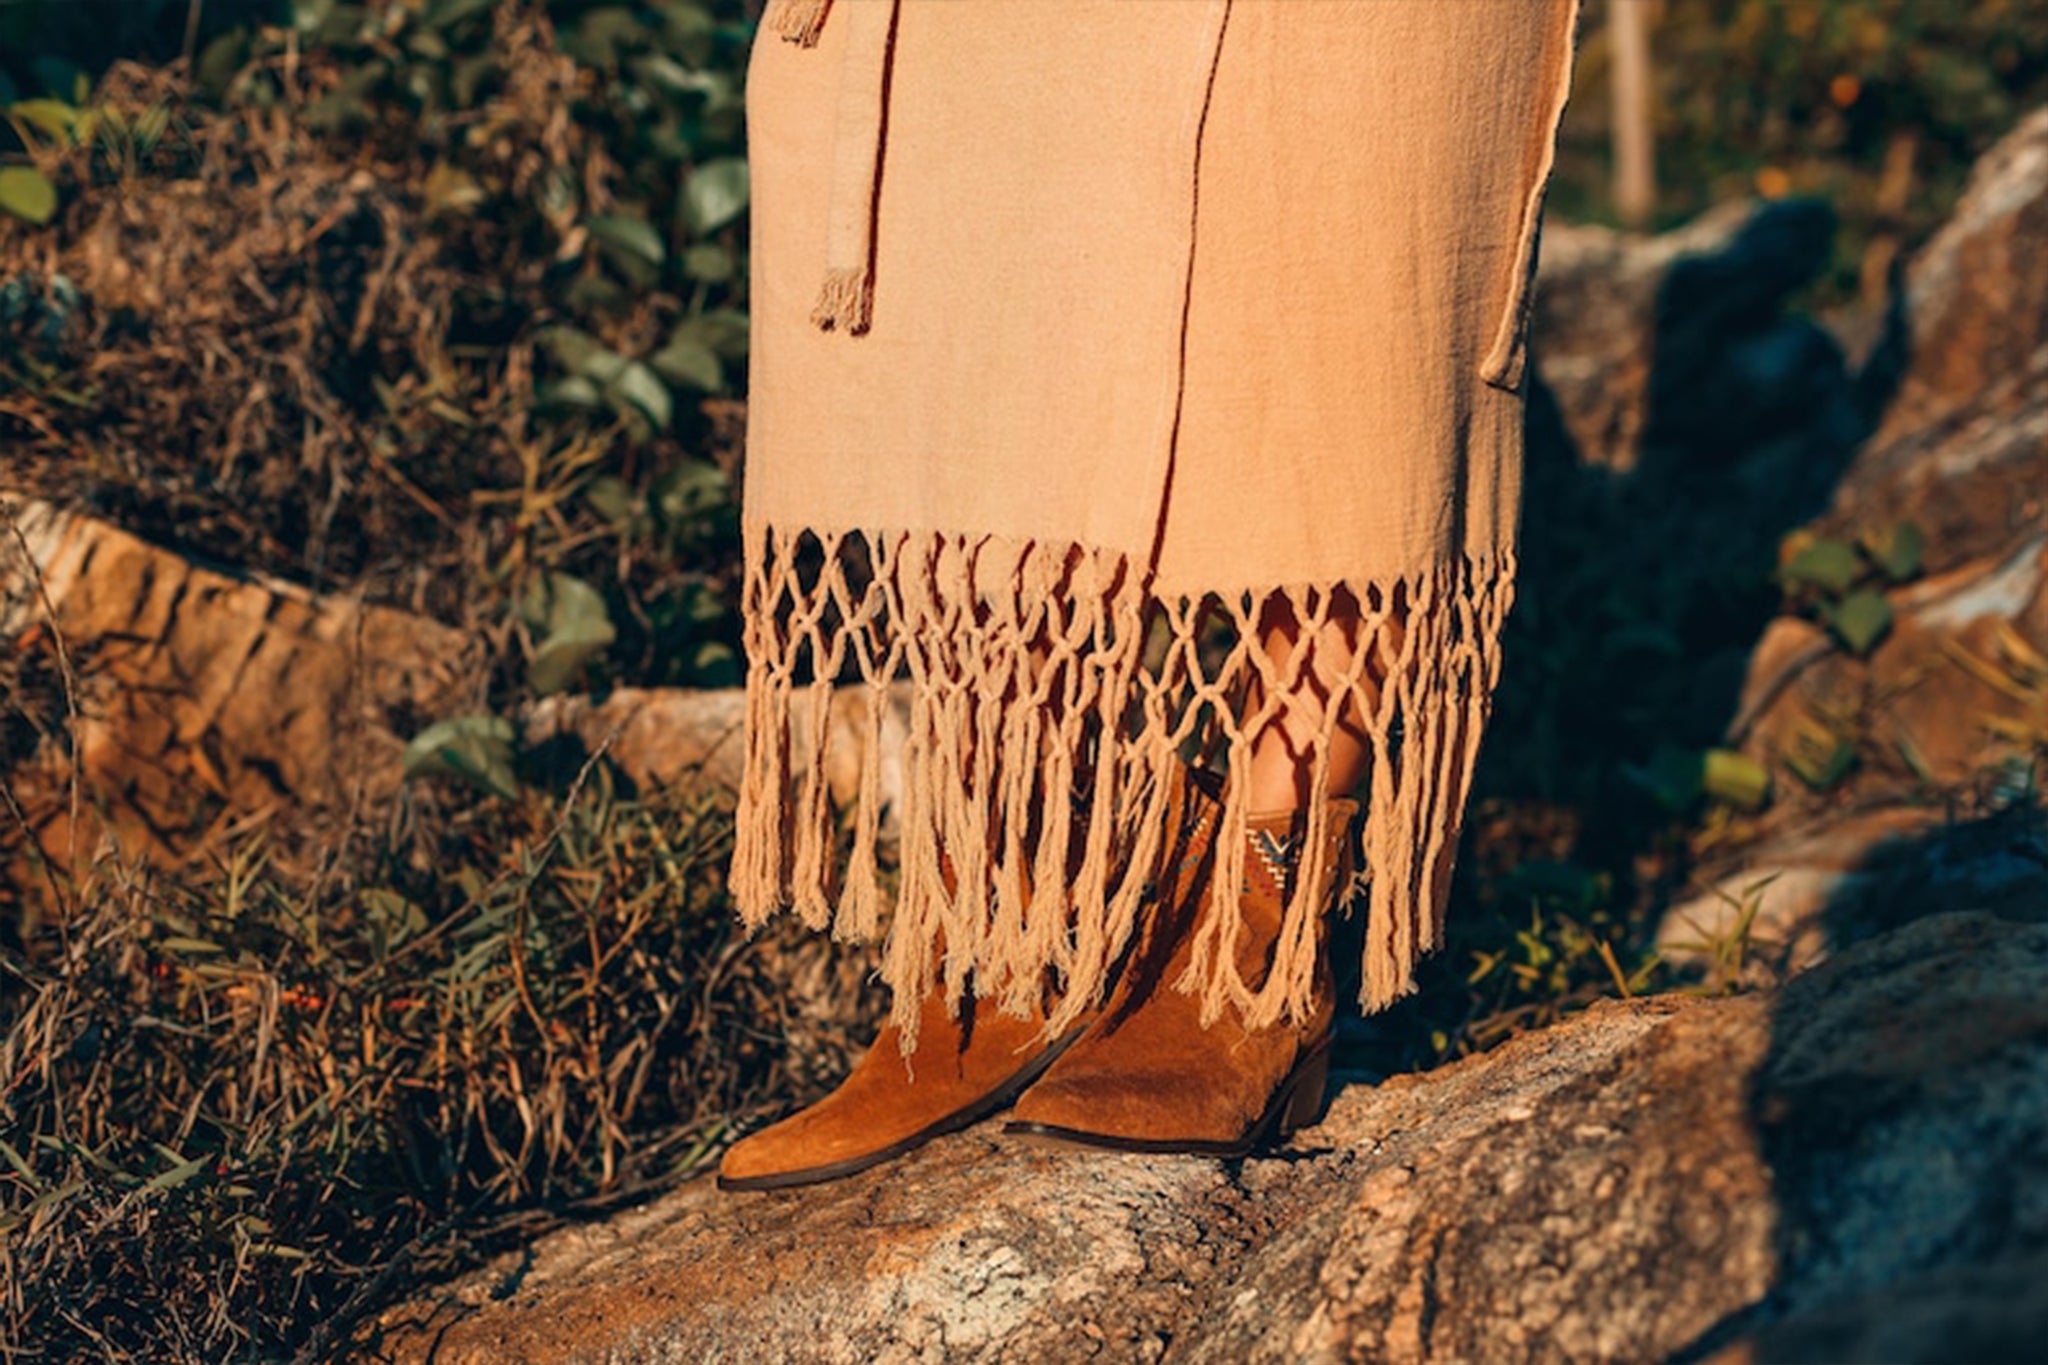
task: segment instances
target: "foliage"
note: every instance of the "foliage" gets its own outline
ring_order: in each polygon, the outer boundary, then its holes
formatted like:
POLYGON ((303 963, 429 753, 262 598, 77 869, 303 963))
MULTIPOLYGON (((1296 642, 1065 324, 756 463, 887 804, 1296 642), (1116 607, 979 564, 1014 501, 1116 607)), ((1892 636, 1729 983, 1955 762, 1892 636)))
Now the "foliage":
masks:
MULTIPOLYGON (((449 804, 438 784, 419 785, 393 821, 300 848, 281 826, 224 842, 208 867, 167 878, 110 860, 63 884, 64 908, 0 951, 6 1035, 0 1046, 0 1352, 46 1358, 204 1362, 312 1357, 393 1286, 459 1268, 558 1217, 596 1213, 699 1170, 732 1123, 844 1066, 846 1034, 827 1028, 804 1056, 761 1045, 789 1006, 771 942, 742 948, 722 894, 730 821, 701 796, 661 809, 614 792, 600 764, 560 795, 449 804), (294 866, 311 856, 325 871, 310 880, 294 866)), ((842 1030, 860 1019, 858 992, 841 1002, 842 1030)))
POLYGON ((1860 657, 1870 654, 1891 627, 1891 610, 1882 589, 1907 581, 1918 575, 1924 536, 1915 523, 1903 522, 1879 532, 1868 532, 1853 543, 1817 537, 1803 532, 1787 538, 1781 550, 1781 578, 1791 607, 1823 623, 1844 647, 1860 657))
MULTIPOLYGON (((657 807, 613 790, 607 767, 550 769, 502 717, 516 703, 572 687, 737 681, 734 490, 747 359, 747 192, 739 96, 750 29, 739 0, 138 0, 116 7, 40 0, 0 8, 0 433, 18 482, 196 554, 436 615, 490 641, 495 663, 465 715, 417 718, 404 799, 345 831, 226 830, 174 878, 108 860, 58 885, 59 912, 0 921, 2 1342, 33 1340, 44 1355, 223 1360, 305 1352, 384 1296, 566 1215, 600 1209, 696 1170, 736 1114, 801 1097, 837 1070, 872 1001, 852 999, 824 1041, 794 1042, 784 999, 793 972, 732 941, 721 881, 728 824, 716 806, 657 807)), ((1770 801, 1769 775, 1719 744, 1715 660, 1745 653, 1762 619, 1789 604, 1861 651, 1883 639, 1880 587, 1917 571, 1909 528, 1853 543, 1789 542, 1774 583, 1748 507, 1584 483, 1547 523, 1583 538, 1532 542, 1526 565, 1584 619, 1513 619, 1516 689, 1485 750, 1520 786, 1475 808, 1477 866, 1416 998, 1368 1024, 1363 1054, 1387 1071, 1436 1064, 1601 999, 1679 983, 1654 948, 1655 910, 1695 835, 1770 801), (1677 516, 1717 531, 1699 553, 1671 528, 1677 516)), ((1735 192, 1831 194, 1849 223, 1841 289, 1879 238, 1911 241, 1944 213, 1964 165, 2048 81, 2048 21, 2036 6, 1907 0, 1687 0, 1665 6, 1658 37, 1665 220, 1735 192)), ((1596 2, 1555 203, 1585 217, 1605 204, 1603 73, 1596 2)), ((66 706, 39 650, 0 660, 0 758, 63 735, 66 706)), ((1709 954, 1709 990, 1743 980, 1754 891, 1709 954)), ((2039 702, 2048 666, 2020 643, 1972 665, 2039 702)), ((1787 765, 1816 788, 1839 781, 1856 748, 1830 733, 1787 765)))
POLYGON ((299 1, 286 25, 228 28, 203 45, 189 78, 117 63, 86 100, 40 96, 9 107, 23 149, 0 196, 46 226, 0 221, 0 424, 12 422, 29 490, 115 512, 128 527, 213 558, 327 587, 349 587, 487 631, 504 644, 494 695, 564 686, 563 660, 618 682, 729 684, 737 679, 736 550, 737 396, 746 382, 745 170, 740 86, 750 32, 734 0, 665 0, 628 7, 530 0, 299 1), (588 585, 575 647, 526 618, 533 594, 570 581, 588 585))
POLYGON ((40 95, 67 101, 80 101, 111 60, 122 58, 158 63, 170 61, 233 28, 284 18, 284 0, 120 0, 116 3, 81 3, 77 0, 8 0, 0 6, 0 106, 40 95))
MULTIPOLYGON (((1949 213, 1972 161, 2027 110, 2048 100, 2048 7, 2024 0, 1658 0, 1652 28, 1659 226, 1674 225, 1735 196, 1815 195, 1829 199, 1844 220, 1833 269, 1814 292, 1832 302, 1881 285, 1883 269, 1898 252, 1922 241, 1949 213)), ((1571 217, 1611 216, 1605 0, 1588 0, 1579 76, 1568 118, 1555 201, 1571 217)))

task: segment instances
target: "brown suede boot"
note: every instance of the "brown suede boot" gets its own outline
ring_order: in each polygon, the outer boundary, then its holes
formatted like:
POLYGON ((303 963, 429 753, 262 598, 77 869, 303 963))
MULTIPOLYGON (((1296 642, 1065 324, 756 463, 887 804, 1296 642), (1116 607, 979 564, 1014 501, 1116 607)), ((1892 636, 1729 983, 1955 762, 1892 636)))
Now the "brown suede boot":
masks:
MULTIPOLYGON (((1104 1011, 1020 1099, 1003 1131, 1116 1150, 1235 1157, 1282 1138, 1320 1113, 1334 1021, 1335 988, 1319 927, 1316 1003, 1306 1023, 1250 1029, 1233 1006, 1207 1028, 1201 1025, 1199 997, 1174 988, 1205 918, 1216 830, 1222 817, 1213 775, 1199 775, 1188 782, 1178 858, 1169 859, 1146 931, 1104 1011)), ((1263 980, 1275 948, 1305 825, 1299 812, 1251 816, 1237 960, 1243 980, 1255 986, 1263 980)), ((1358 805, 1346 800, 1331 802, 1331 838, 1345 840, 1358 805)), ((1340 846, 1332 860, 1334 878, 1346 864, 1340 846)), ((1334 884, 1320 895, 1325 904, 1333 898, 1334 884)))
POLYGON ((1000 1013, 993 1001, 972 997, 959 1015, 947 1007, 942 988, 935 988, 922 1003, 916 1045, 907 1060, 900 1052, 901 1029, 888 1023, 839 1087, 822 1100, 736 1143, 723 1156, 717 1182, 721 1190, 762 1190, 817 1183, 850 1175, 915 1149, 935 1137, 964 1128, 1007 1105, 1048 1066, 1080 1029, 1049 1045, 1042 1037, 1043 1017, 1036 1011, 1026 1020, 1000 1013))
MULTIPOLYGON (((1001 1012, 993 1000, 974 996, 971 983, 961 1010, 948 1008, 943 984, 936 982, 921 1003, 915 1044, 907 1059, 901 1051, 902 1028, 889 1021, 839 1086, 822 1100, 735 1143, 722 1157, 717 1183, 725 1191, 765 1190, 818 1183, 848 1176, 911 1151, 938 1136, 964 1128, 1009 1105, 1086 1026, 1087 1019, 1067 1030, 1061 1039, 1047 1041, 1042 1007, 1021 1018, 1001 1012)), ((953 866, 946 860, 942 871, 948 891, 955 889, 953 866)), ((933 951, 943 955, 943 939, 933 951)))

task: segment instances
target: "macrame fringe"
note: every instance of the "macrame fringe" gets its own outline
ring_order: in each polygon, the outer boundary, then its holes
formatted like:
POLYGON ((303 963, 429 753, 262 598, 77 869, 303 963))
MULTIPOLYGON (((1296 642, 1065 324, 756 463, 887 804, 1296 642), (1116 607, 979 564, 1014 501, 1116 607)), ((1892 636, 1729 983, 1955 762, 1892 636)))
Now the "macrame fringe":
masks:
POLYGON ((1471 776, 1499 671, 1499 634, 1513 597, 1514 556, 1469 557, 1394 580, 1154 600, 1126 556, 1068 544, 924 533, 748 529, 744 611, 749 671, 744 765, 731 890, 750 929, 784 908, 846 940, 872 941, 889 921, 881 964, 907 1054, 915 1045, 919 1003, 937 986, 957 1006, 968 985, 1020 1016, 1054 991, 1046 1028, 1059 1033, 1101 999, 1140 922, 1166 843, 1169 812, 1190 760, 1226 767, 1210 912, 1179 988, 1200 993, 1205 1019, 1235 1007, 1253 1028, 1310 1015, 1322 929, 1346 855, 1330 784, 1331 744, 1347 715, 1367 733, 1371 758, 1360 841, 1368 916, 1359 1003, 1375 1011, 1413 990, 1416 959, 1442 943, 1442 916, 1471 776), (1276 957, 1258 981, 1246 981, 1234 954, 1252 809, 1243 773, 1254 737, 1286 715, 1299 733, 1307 697, 1312 797, 1276 957), (897 678, 910 683, 893 916, 881 877, 881 734, 897 678), (845 686, 866 690, 859 785, 850 810, 836 819, 826 782, 829 694, 845 686), (1278 594, 1300 626, 1287 658, 1258 647, 1260 615, 1278 594), (800 742, 810 759, 799 779, 789 758, 800 742))

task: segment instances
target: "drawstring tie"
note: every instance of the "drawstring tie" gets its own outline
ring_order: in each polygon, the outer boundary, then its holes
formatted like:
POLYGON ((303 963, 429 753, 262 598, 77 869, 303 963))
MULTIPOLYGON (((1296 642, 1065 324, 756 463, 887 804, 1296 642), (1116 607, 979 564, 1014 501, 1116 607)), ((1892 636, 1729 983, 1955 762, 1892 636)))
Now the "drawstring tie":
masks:
POLYGON ((823 282, 810 320, 822 330, 862 335, 871 325, 874 285, 874 236, 886 125, 886 106, 893 33, 900 0, 776 0, 765 25, 780 37, 807 49, 815 46, 829 16, 844 9, 845 38, 835 123, 823 282))

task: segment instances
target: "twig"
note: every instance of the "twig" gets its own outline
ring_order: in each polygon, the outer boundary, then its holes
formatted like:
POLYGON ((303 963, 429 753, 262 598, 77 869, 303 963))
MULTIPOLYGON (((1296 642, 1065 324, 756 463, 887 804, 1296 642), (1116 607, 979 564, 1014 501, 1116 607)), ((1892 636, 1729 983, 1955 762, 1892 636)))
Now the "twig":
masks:
POLYGON ((189 67, 194 58, 203 9, 204 0, 190 0, 181 51, 182 59, 189 67))
MULTIPOLYGON (((72 865, 76 866, 82 809, 82 774, 79 760, 81 720, 77 696, 77 677, 71 653, 39 563, 22 530, 11 500, 0 500, 0 521, 4 521, 19 550, 26 574, 35 591, 47 619, 58 661, 60 682, 72 748, 68 777, 69 854, 72 865)), ((67 913, 59 916, 60 928, 69 917, 67 913)), ((60 894, 58 904, 64 907, 64 899, 60 894)))

